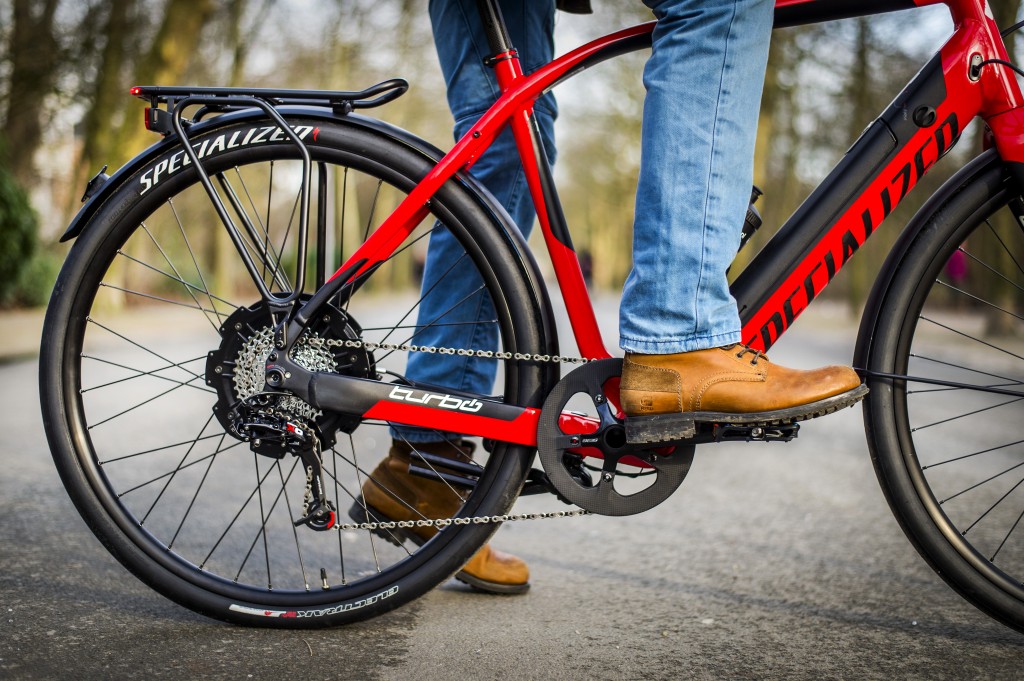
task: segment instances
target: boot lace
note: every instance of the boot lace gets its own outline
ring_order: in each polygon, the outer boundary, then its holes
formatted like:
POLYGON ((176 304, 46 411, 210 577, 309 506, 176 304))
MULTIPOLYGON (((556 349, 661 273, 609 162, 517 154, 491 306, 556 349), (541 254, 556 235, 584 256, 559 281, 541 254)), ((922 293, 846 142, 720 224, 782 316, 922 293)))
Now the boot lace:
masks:
POLYGON ((750 360, 750 364, 756 366, 759 359, 763 358, 768 361, 766 356, 760 351, 746 346, 742 344, 734 344, 726 349, 732 349, 739 348, 739 351, 735 353, 735 356, 742 359, 748 353, 753 354, 753 358, 750 360))

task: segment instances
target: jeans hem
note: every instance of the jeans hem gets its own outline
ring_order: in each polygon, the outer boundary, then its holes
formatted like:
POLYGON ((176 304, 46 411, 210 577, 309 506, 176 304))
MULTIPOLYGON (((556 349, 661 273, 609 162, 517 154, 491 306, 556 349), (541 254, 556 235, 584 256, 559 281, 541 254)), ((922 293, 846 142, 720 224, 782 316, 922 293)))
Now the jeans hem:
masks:
POLYGON ((728 332, 680 339, 650 340, 633 339, 626 337, 620 337, 620 347, 627 352, 643 354, 671 354, 716 348, 741 342, 742 337, 740 331, 730 331, 728 332))

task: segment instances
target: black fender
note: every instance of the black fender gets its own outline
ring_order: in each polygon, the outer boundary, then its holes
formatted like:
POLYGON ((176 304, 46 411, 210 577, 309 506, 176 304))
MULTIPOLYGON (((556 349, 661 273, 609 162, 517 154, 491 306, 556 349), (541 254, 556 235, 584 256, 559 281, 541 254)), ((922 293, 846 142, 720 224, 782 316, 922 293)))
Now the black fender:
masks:
POLYGON ((947 202, 978 177, 990 172, 996 167, 1007 165, 994 149, 989 149, 973 159, 943 184, 914 215, 895 243, 887 257, 873 285, 862 314, 853 359, 855 368, 866 368, 874 336, 874 329, 881 313, 884 300, 894 277, 906 254, 930 219, 947 202))
MULTIPOLYGON (((502 228, 504 236, 516 255, 520 270, 526 278, 535 304, 542 312, 544 336, 542 354, 559 355, 557 336, 553 310, 539 267, 519 228, 494 196, 477 180, 465 172, 459 172, 454 179, 465 186, 480 204, 502 228)), ((438 162, 446 153, 425 140, 403 129, 376 119, 352 113, 339 115, 326 108, 303 106, 282 106, 277 109, 285 119, 299 117, 339 125, 355 126, 387 138, 412 150, 434 163, 438 162)), ((152 161, 180 144, 176 137, 165 137, 129 161, 99 186, 78 212, 60 239, 61 243, 74 239, 86 229, 90 220, 108 199, 131 178, 152 161)), ((188 129, 189 136, 193 138, 228 125, 251 120, 266 119, 266 114, 257 109, 246 109, 225 114, 193 124, 188 129)), ((552 363, 545 380, 546 389, 550 389, 559 379, 558 365, 552 363)))

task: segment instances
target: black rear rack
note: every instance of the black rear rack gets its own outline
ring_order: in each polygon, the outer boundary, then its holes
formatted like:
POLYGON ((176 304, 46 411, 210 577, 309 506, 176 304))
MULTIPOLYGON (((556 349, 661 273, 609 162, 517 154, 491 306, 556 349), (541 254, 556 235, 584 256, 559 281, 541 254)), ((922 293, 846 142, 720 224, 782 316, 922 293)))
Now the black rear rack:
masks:
POLYGON ((131 88, 130 93, 149 102, 154 111, 164 104, 171 111, 182 100, 191 100, 204 105, 202 110, 193 116, 194 120, 198 120, 208 113, 215 112, 219 113, 253 107, 254 98, 275 106, 287 105, 329 107, 338 115, 344 115, 356 109, 364 109, 376 107, 392 101, 406 92, 409 86, 407 80, 396 78, 382 82, 360 91, 291 90, 266 88, 240 88, 173 86, 136 86, 131 88))
MULTIPOLYGON (((302 162, 302 172, 298 208, 299 218, 297 263, 305 263, 310 199, 310 179, 312 162, 309 151, 301 136, 288 123, 278 108, 284 106, 330 107, 336 115, 343 116, 354 110, 376 107, 395 99, 408 90, 408 82, 402 79, 391 79, 357 92, 341 91, 292 90, 177 86, 135 86, 129 93, 150 102, 145 111, 145 124, 148 129, 168 137, 172 135, 180 141, 182 151, 195 170, 221 221, 225 227, 262 297, 272 312, 288 314, 304 289, 305 268, 297 266, 293 290, 285 295, 275 295, 264 281, 246 246, 243 237, 192 144, 187 131, 207 114, 259 109, 282 134, 282 139, 294 146, 302 162), (191 121, 182 116, 186 110, 193 111, 191 121)), ((229 190, 224 193, 238 215, 242 214, 235 205, 237 198, 229 190)), ((218 173, 217 179, 222 182, 224 177, 218 173)))

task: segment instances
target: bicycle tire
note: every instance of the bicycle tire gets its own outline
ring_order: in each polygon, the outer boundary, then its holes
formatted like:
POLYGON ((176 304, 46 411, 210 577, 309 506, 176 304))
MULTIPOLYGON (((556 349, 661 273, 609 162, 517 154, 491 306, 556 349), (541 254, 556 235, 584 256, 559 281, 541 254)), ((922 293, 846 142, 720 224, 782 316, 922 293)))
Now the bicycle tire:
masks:
POLYGON ((1021 464, 1024 454, 1019 433, 1021 399, 1010 395, 1024 385, 1024 355, 1020 347, 1024 238, 1020 227, 1021 201, 998 157, 992 151, 964 167, 919 214, 903 240, 890 255, 869 301, 859 343, 869 347, 863 358, 871 391, 864 407, 866 433, 877 476, 891 508, 909 539, 930 565, 955 590, 982 611, 1013 628, 1024 632, 1024 539, 1019 521, 1024 515, 1021 464), (880 377, 878 373, 915 377, 911 380, 880 377))
MULTIPOLYGON (((451 525, 422 545, 392 546, 366 531, 344 533, 292 527, 305 486, 290 455, 262 456, 229 433, 211 408, 221 400, 207 354, 219 352, 235 377, 260 371, 269 322, 252 282, 239 275, 238 251, 217 246, 215 232, 225 233, 191 166, 183 163, 179 144, 144 165, 110 194, 76 240, 56 283, 45 321, 40 367, 41 404, 48 441, 64 486, 94 534, 125 567, 165 597, 207 616, 250 626, 306 627, 345 624, 378 615, 418 597, 455 573, 494 532, 496 524, 451 525), (246 331, 233 335, 226 320, 239 313, 246 331)), ((287 290, 294 210, 298 150, 261 119, 215 126, 191 140, 210 176, 230 185, 253 226, 245 248, 257 253, 262 276, 277 291, 287 290)), ((433 222, 422 224, 406 246, 443 226, 466 248, 466 264, 476 268, 486 294, 491 296, 502 350, 537 354, 545 348, 542 315, 514 234, 467 179, 452 179, 436 194, 430 206, 433 222)), ((389 199, 395 204, 431 170, 434 159, 377 131, 343 120, 288 118, 291 127, 309 133, 305 140, 318 174, 323 171, 333 224, 357 214, 362 241, 388 212, 379 205, 389 199)), ((381 424, 354 423, 287 404, 311 422, 335 429, 338 445, 324 451, 325 481, 342 514, 390 441, 381 424)), ((347 332, 367 340, 406 338, 418 301, 408 308, 381 304, 381 292, 410 277, 409 247, 380 267, 345 306, 345 325, 333 322, 317 331, 324 338, 347 332)), ((467 493, 459 516, 506 514, 517 496, 533 456, 533 449, 498 443, 480 465, 478 483, 467 493)), ((507 403, 539 407, 545 370, 534 364, 506 362, 501 376, 507 403)), ((401 365, 402 353, 360 356, 359 371, 379 375, 401 365)), ((338 353, 309 348, 310 362, 345 367, 338 353)), ((354 237, 332 225, 331 236, 343 251, 354 237)), ((315 253, 334 253, 334 245, 312 237, 315 253)), ((404 302, 417 298, 408 280, 404 302)))

